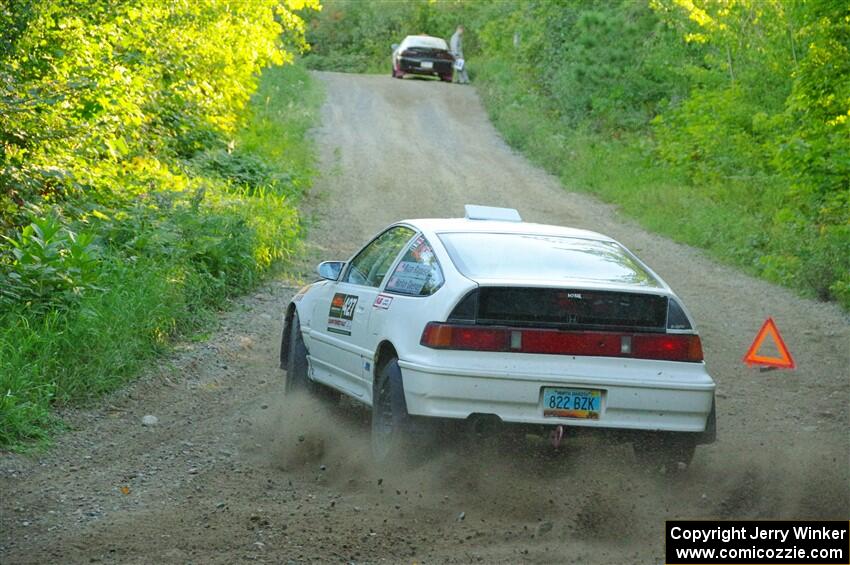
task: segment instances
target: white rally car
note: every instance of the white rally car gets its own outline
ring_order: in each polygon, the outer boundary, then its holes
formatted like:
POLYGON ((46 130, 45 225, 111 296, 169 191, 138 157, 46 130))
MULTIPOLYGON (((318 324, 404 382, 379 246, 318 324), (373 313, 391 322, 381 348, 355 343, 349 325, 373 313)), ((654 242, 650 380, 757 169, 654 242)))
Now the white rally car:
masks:
POLYGON ((653 271, 613 239, 590 231, 522 222, 515 209, 466 206, 466 218, 406 220, 390 225, 347 261, 328 261, 317 266, 322 279, 302 289, 286 308, 280 365, 287 370, 286 391, 307 390, 331 399, 342 393, 372 408, 372 448, 377 460, 399 458, 421 430, 437 420, 494 420, 500 423, 549 427, 560 434, 571 427, 611 429, 632 441, 638 459, 655 463, 689 462, 697 445, 715 441, 714 383, 705 368, 699 335, 679 298, 653 271))

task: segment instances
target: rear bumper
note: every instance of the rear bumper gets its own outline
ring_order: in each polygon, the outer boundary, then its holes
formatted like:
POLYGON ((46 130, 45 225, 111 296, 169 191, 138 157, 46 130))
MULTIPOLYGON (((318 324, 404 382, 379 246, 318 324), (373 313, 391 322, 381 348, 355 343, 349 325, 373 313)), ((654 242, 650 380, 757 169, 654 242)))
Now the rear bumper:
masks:
POLYGON ((452 62, 440 60, 424 59, 421 60, 402 57, 398 61, 398 66, 400 71, 407 74, 436 75, 447 75, 452 74, 452 62), (431 68, 423 68, 422 64, 430 62, 432 66, 431 68))
POLYGON ((656 378, 641 378, 640 368, 617 366, 615 360, 604 360, 609 364, 590 373, 588 364, 561 371, 548 371, 544 374, 531 374, 514 371, 501 371, 491 367, 482 370, 439 367, 400 361, 408 412, 414 415, 439 418, 464 419, 474 415, 495 415, 504 423, 536 425, 565 425, 579 427, 623 430, 700 433, 700 443, 709 443, 714 440, 714 383, 701 364, 690 364, 678 374, 656 370, 655 366, 645 365, 646 373, 656 378), (598 420, 543 417, 542 400, 544 387, 560 387, 601 390, 602 402, 598 420))

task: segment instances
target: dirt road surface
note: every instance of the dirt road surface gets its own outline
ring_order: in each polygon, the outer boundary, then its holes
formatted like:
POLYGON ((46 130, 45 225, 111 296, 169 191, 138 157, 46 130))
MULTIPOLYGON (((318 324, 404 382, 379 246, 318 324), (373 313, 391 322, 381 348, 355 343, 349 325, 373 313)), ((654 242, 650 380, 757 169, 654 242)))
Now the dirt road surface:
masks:
POLYGON ((558 182, 509 149, 490 125, 473 88, 421 80, 323 73, 316 76, 327 85, 327 100, 316 136, 323 171, 306 206, 310 221, 306 258, 293 274, 238 302, 209 340, 185 344, 140 380, 90 408, 64 414, 71 427, 48 452, 32 456, 0 455, 0 563, 114 562, 130 563, 337 562, 376 563, 662 563, 665 518, 849 518, 850 506, 850 323, 836 306, 808 300, 715 263, 700 252, 649 233, 619 216, 614 208, 561 188, 558 182), (465 202, 516 207, 526 220, 588 228, 613 235, 653 266, 686 301, 700 325, 708 367, 718 384, 718 442, 698 450, 694 463, 684 474, 638 469, 629 447, 585 439, 568 441, 560 457, 534 445, 506 458, 484 445, 472 450, 450 445, 418 468, 381 471, 370 465, 367 411, 344 405, 332 413, 308 400, 284 406, 283 373, 276 367, 283 307, 318 259, 344 259, 386 223, 408 217, 459 216, 465 202), (773 316, 798 363, 798 370, 763 372, 745 367, 740 359, 767 316, 773 316), (142 426, 144 415, 157 416, 157 425, 142 426))

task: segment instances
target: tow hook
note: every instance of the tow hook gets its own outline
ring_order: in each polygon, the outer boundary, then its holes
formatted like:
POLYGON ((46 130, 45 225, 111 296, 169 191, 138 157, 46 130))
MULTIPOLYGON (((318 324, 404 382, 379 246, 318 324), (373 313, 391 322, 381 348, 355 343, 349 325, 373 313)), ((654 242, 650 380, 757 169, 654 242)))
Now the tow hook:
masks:
POLYGON ((550 440, 554 448, 554 449, 558 449, 560 446, 564 436, 564 425, 557 425, 550 433, 550 440))

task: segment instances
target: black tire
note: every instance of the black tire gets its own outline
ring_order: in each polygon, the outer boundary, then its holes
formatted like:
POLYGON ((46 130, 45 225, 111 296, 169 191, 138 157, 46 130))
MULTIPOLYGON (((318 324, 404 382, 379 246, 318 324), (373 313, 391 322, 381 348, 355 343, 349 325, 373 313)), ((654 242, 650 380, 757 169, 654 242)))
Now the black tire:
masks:
POLYGON ((408 461, 419 442, 414 441, 415 434, 414 423, 407 410, 400 367, 396 358, 391 358, 379 369, 374 387, 371 432, 371 442, 373 457, 377 463, 382 464, 408 461))
POLYGON ((693 459, 697 443, 697 438, 682 434, 683 435, 661 435, 648 437, 633 443, 633 450, 637 460, 644 467, 651 470, 659 470, 663 468, 668 472, 677 471, 681 463, 688 467, 693 459))
POLYGON ((294 312, 290 321, 289 334, 289 343, 286 367, 286 372, 285 393, 289 395, 309 391, 311 382, 308 376, 308 366, 307 351, 300 328, 300 323, 297 311, 294 312))

